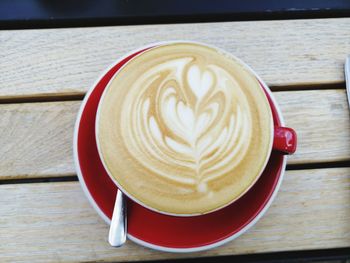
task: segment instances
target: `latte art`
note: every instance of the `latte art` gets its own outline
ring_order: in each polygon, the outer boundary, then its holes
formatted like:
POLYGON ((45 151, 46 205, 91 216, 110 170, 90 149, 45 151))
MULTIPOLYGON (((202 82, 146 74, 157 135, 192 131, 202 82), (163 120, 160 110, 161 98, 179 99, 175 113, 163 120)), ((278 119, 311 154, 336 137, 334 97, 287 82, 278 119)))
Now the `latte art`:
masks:
POLYGON ((199 65, 195 57, 186 57, 168 61, 149 69, 135 80, 125 100, 122 115, 122 122, 126 127, 123 136, 130 154, 140 161, 143 166, 159 176, 182 184, 195 185, 194 190, 201 192, 209 192, 208 182, 224 175, 235 167, 243 158, 248 148, 251 136, 252 124, 248 102, 240 90, 236 88, 238 83, 225 69, 213 64, 203 66, 199 65), (179 166, 183 167, 180 174, 177 169, 179 166))
POLYGON ((108 85, 100 101, 96 125, 96 137, 100 156, 105 168, 121 189, 133 199, 154 210, 177 215, 203 214, 219 208, 240 197, 257 179, 265 166, 272 147, 273 122, 269 105, 264 93, 255 77, 239 62, 229 55, 212 48, 192 43, 174 43, 150 48, 127 62, 115 75, 108 85))

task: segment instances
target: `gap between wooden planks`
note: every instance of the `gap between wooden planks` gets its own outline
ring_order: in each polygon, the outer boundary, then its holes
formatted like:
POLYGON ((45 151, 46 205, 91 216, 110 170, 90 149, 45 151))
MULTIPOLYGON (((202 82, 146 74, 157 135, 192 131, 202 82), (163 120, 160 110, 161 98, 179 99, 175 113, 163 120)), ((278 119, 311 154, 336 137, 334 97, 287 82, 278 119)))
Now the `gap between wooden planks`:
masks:
MULTIPOLYGON (((19 104, 0 104, 0 143, 1 147, 0 158, 0 179, 10 179, 67 176, 75 174, 72 150, 74 124, 81 101, 68 101, 64 102, 27 103, 19 104)), ((298 135, 298 148, 296 154, 289 157, 288 164, 303 164, 329 162, 350 161, 350 122, 345 90, 318 90, 312 91, 274 92, 286 121, 286 125, 294 128, 298 135)))
POLYGON ((47 262, 94 261, 98 260, 109 261, 125 261, 176 258, 197 257, 282 251, 350 247, 350 167, 325 169, 287 171, 279 193, 265 216, 249 231, 237 239, 219 248, 204 252, 188 254, 179 254, 163 253, 147 249, 130 242, 120 249, 111 248, 107 242, 108 226, 91 207, 77 182, 41 183, 0 185, 0 262, 19 262, 24 261, 47 262))
POLYGON ((220 47, 234 54, 250 65, 272 87, 285 87, 289 89, 300 86, 312 88, 316 85, 327 84, 339 84, 344 82, 343 67, 345 58, 350 52, 350 18, 331 19, 231 22, 184 24, 123 26, 84 28, 21 30, 0 31, 0 99, 8 99, 55 96, 78 96, 84 93, 106 67, 124 54, 143 45, 159 41, 179 39, 200 41, 220 47))

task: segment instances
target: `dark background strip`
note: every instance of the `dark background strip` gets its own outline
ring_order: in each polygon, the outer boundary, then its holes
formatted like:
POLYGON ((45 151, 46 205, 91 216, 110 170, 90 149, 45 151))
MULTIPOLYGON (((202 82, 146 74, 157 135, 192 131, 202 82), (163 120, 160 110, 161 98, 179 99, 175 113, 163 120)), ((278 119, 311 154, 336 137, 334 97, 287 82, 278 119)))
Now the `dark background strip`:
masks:
POLYGON ((159 263, 161 262, 168 263, 219 263, 217 262, 224 263, 232 262, 247 263, 307 263, 321 261, 329 263, 333 261, 345 263, 350 256, 350 248, 340 248, 338 249, 312 250, 270 253, 268 253, 245 255, 226 256, 214 257, 201 258, 187 259, 167 260, 155 261, 150 261, 148 262, 159 263))
POLYGON ((208 22, 283 19, 346 17, 350 15, 350 0, 310 0, 306 1, 298 0, 290 1, 268 0, 263 1, 259 0, 236 1, 230 0, 147 0, 143 1, 135 0, 52 0, 0 0, 0 29, 50 28, 65 27, 97 26, 166 23, 208 22))

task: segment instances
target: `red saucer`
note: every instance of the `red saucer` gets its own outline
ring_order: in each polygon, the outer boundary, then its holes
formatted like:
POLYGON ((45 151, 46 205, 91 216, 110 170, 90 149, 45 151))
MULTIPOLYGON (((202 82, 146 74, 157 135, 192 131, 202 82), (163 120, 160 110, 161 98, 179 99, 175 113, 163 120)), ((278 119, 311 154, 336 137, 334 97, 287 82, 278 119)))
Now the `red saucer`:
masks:
MULTIPOLYGON (((280 153, 272 152, 270 159, 262 175, 252 188, 243 196, 232 204, 218 211, 201 216, 189 217, 177 217, 160 214, 149 210, 128 199, 128 237, 134 241, 145 246, 159 250, 175 252, 190 252, 203 250, 215 247, 234 239, 256 223, 268 208, 277 192, 282 179, 285 168, 285 157, 280 153)), ((79 113, 75 129, 74 150, 76 168, 83 190, 98 213, 109 223, 112 215, 117 188, 109 177, 102 164, 98 154, 95 137, 95 118, 99 100, 106 86, 117 70, 131 58, 142 51, 125 58, 109 69, 90 90, 84 100, 79 113)), ((275 126, 283 126, 283 120, 277 106, 267 86, 262 84, 268 97, 272 111, 275 126)))

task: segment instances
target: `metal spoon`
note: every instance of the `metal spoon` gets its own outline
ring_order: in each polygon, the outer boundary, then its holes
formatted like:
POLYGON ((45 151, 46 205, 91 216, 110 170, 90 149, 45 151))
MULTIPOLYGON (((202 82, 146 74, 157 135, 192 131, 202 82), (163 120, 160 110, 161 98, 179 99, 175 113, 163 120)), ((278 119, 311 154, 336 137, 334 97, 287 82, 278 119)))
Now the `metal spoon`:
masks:
POLYGON ((126 211, 127 209, 125 199, 125 197, 122 192, 118 189, 117 192, 114 208, 111 222, 110 227, 108 240, 111 246, 115 247, 119 247, 123 245, 126 241, 127 225, 127 215, 126 211))
POLYGON ((344 68, 345 74, 345 78, 347 94, 348 102, 350 108, 350 55, 348 55, 348 58, 347 56, 344 68))

